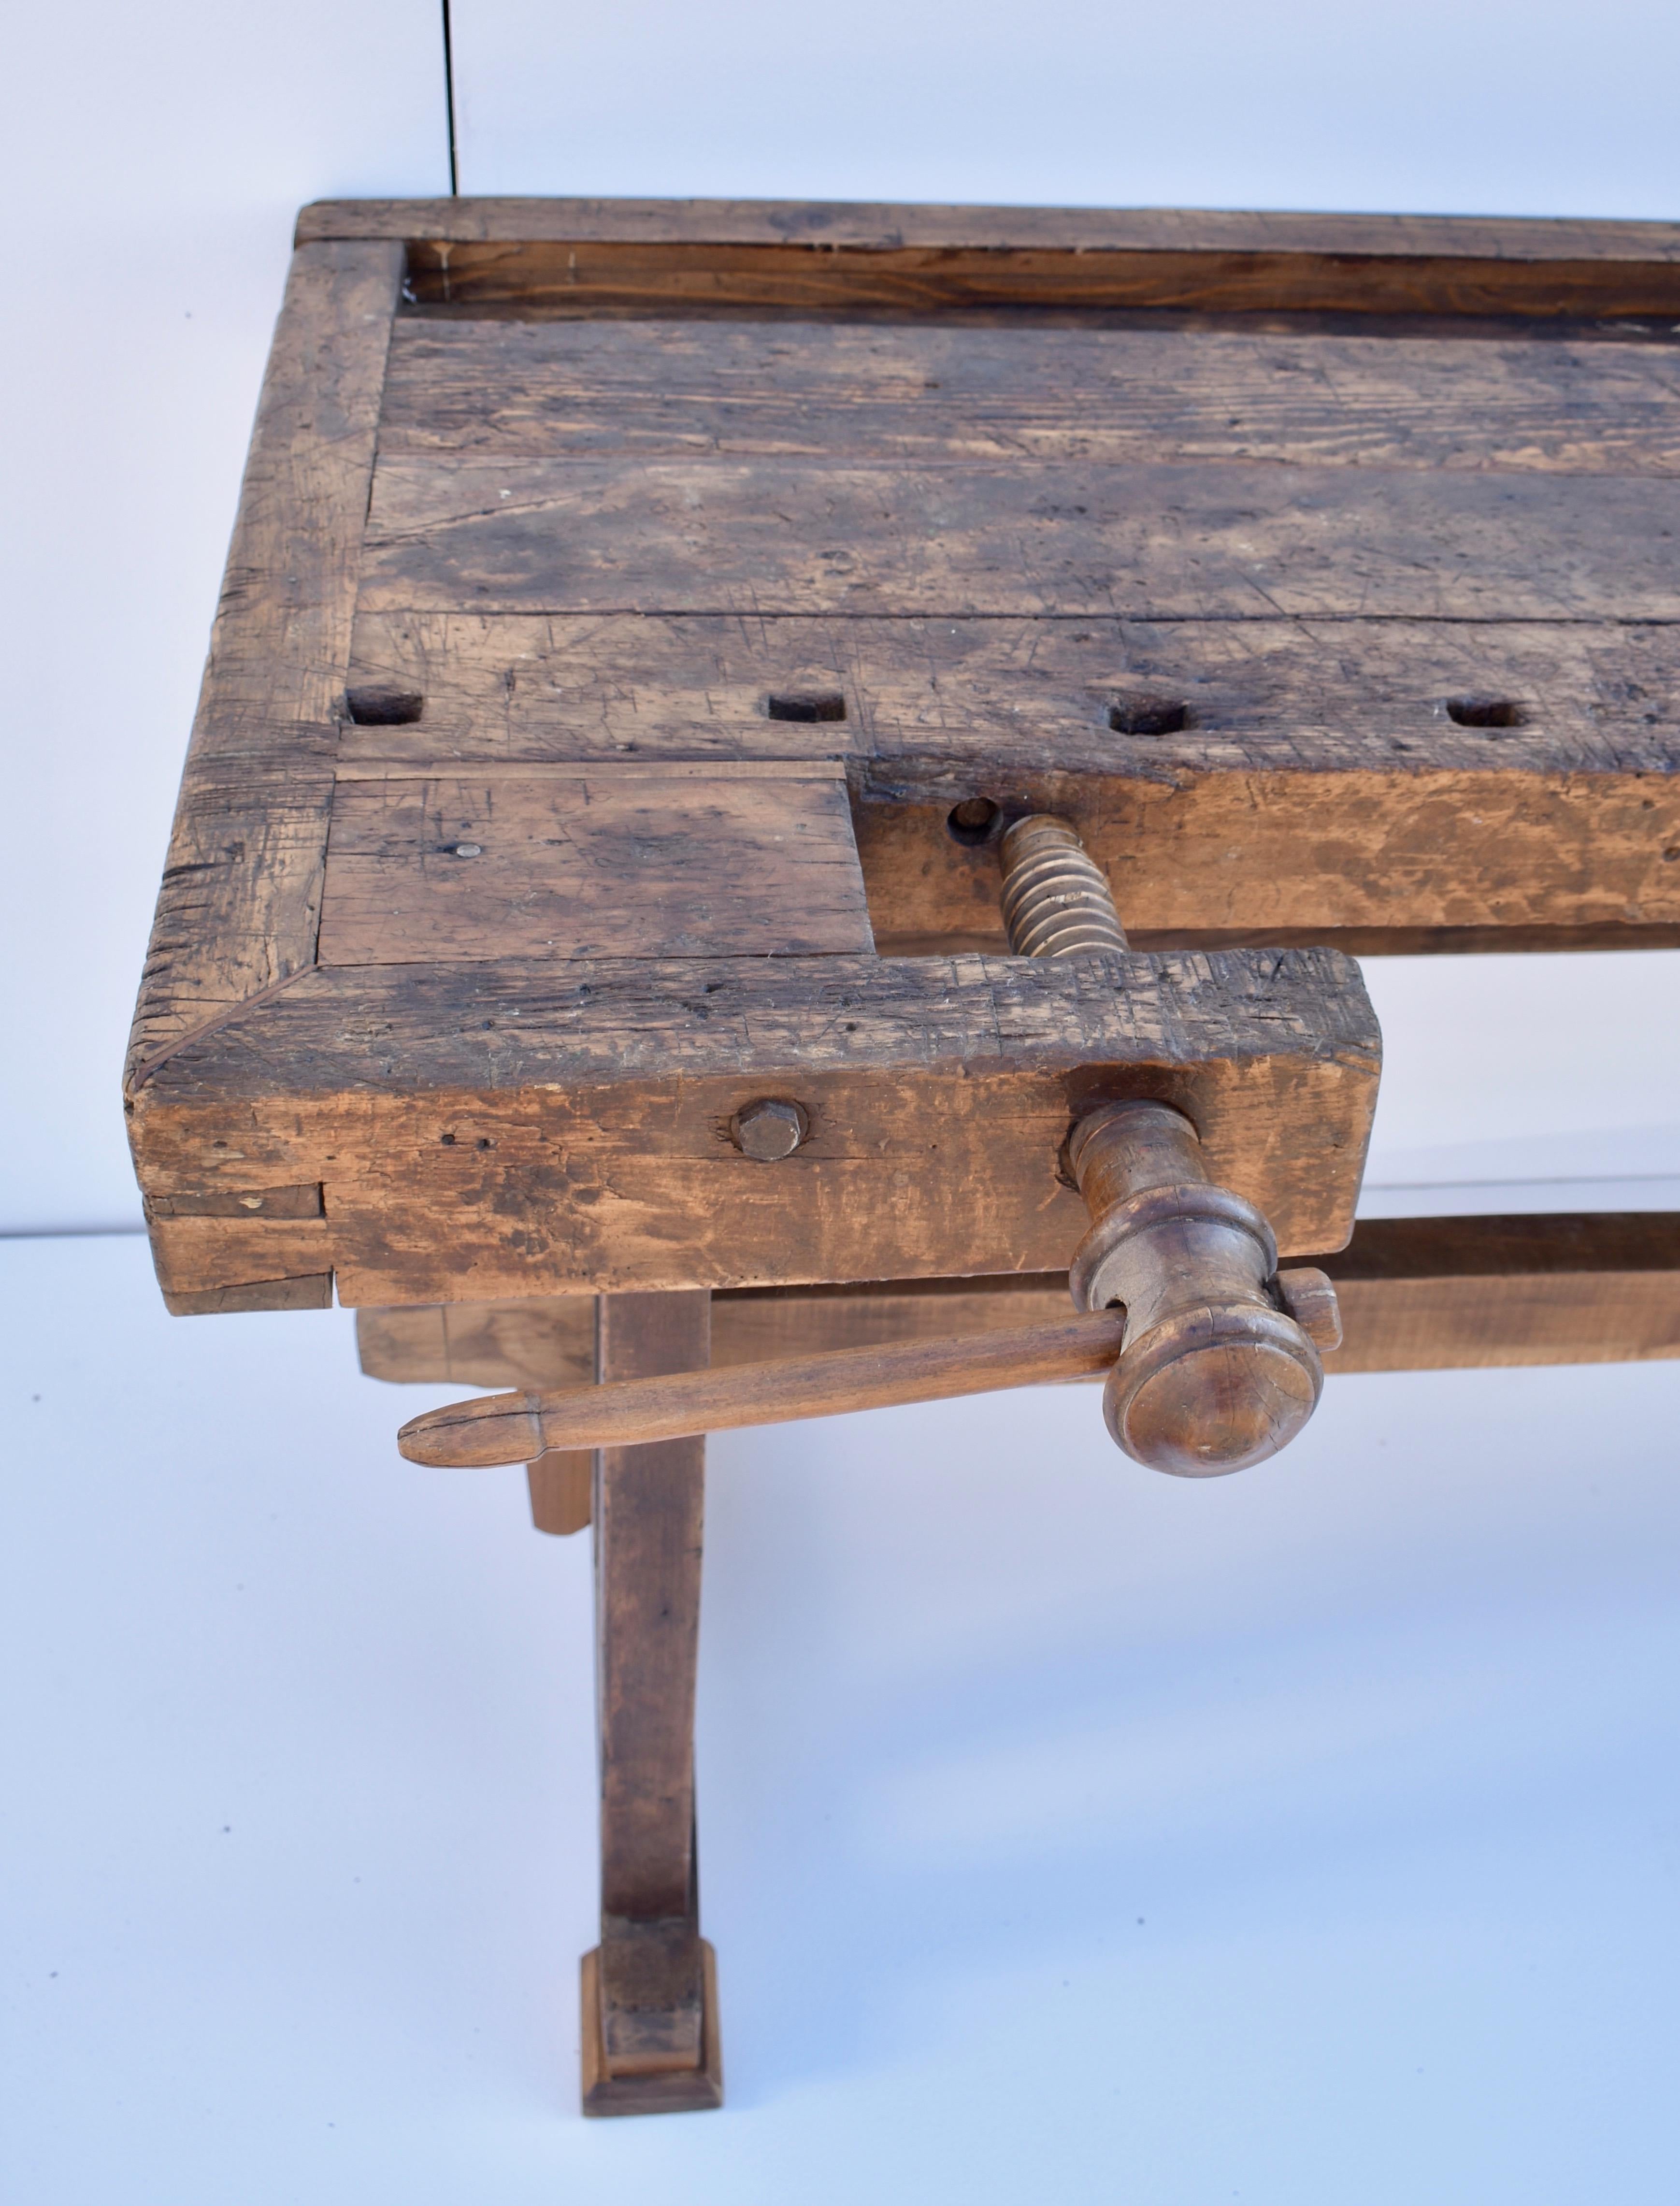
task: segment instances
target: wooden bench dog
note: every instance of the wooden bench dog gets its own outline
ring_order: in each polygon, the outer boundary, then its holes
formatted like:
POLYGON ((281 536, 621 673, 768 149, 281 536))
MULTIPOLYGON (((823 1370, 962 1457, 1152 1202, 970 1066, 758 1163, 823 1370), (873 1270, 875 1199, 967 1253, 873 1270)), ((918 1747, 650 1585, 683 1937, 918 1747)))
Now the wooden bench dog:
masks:
POLYGON ((1004 1383, 1027 1337, 1106 1341, 1110 1427, 1134 1452, 1186 1447, 1218 1368, 1222 1418, 1264 1362, 1272 1390, 1233 1462, 1267 1451, 1331 1370, 1680 1354, 1680 1231, 1666 1218, 1353 1222, 1380 1056, 1355 954, 1680 945, 1680 605, 1671 543, 1680 462, 1680 228, 1663 225, 577 201, 331 203, 305 210, 259 414, 134 1027, 126 1101, 161 1286, 177 1313, 355 1306, 367 1371, 515 1388, 531 1421, 533 1511, 543 1529, 595 1529, 602 1724, 603 1935, 584 1969, 585 2108, 606 2114, 718 2104, 720 2027, 694 1874, 692 1731, 705 1442, 681 1388, 777 1410, 775 1362, 849 1350, 858 1402, 956 1368, 941 1343, 970 1336, 964 1384, 1004 1383), (554 1446, 608 1404, 659 1402, 673 1438, 554 1446), (1055 883, 1027 896, 1024 855, 1054 845, 1055 883))

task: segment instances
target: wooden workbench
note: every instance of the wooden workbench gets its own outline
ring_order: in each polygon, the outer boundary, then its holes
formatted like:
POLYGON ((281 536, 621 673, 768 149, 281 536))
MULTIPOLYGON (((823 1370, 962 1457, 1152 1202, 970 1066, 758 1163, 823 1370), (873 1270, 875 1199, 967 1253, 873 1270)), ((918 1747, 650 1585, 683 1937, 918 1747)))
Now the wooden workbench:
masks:
MULTIPOLYGON (((306 209, 263 397, 134 1032, 126 1101, 163 1291, 183 1314, 360 1305, 367 1367, 389 1376, 504 1376, 508 1357, 448 1345, 498 1326, 552 1370, 611 1379, 705 1363, 714 1336, 809 1347, 1056 1296, 1084 1219, 1063 1145, 1080 1114, 1112 1098, 1153 1097, 1189 1116, 1218 1179, 1266 1212, 1285 1256, 1334 1254, 1349 1242, 1378 1077, 1380 1041, 1351 953, 1680 945, 1680 228, 1663 225, 461 200, 306 209), (1010 957, 998 905, 999 832, 1042 811, 1071 819, 1113 885, 1131 950, 1046 961, 1010 957), (742 1116, 769 1099, 791 1116, 788 1154, 754 1154, 742 1116)), ((604 1930, 586 1985, 587 2102, 597 2112, 717 2102, 719 2040, 694 1878, 691 1725, 703 1442, 604 1451, 581 1498, 575 1466, 533 1477, 540 1522, 596 1524, 602 1630, 604 1930)), ((1673 1232, 1623 1220, 1551 1238, 1436 1230, 1343 1267, 1361 1366, 1677 1352, 1673 1232)))

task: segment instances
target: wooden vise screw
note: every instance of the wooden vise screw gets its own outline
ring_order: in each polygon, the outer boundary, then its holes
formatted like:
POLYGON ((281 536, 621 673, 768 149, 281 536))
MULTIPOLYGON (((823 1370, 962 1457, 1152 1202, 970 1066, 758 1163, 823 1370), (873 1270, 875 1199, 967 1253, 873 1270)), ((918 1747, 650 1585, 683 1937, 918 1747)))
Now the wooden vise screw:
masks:
MULTIPOLYGON (((1335 1291, 1324 1273, 1303 1268, 1278 1273, 1272 1229, 1252 1203, 1210 1181, 1191 1120, 1163 1102, 1131 1100, 1108 1104, 1079 1121, 1068 1142, 1068 1162, 1093 1221, 1071 1261, 1070 1287, 1077 1316, 1055 1323, 614 1383, 557 1392, 490 1396, 427 1413, 402 1428, 398 1446, 410 1461, 473 1466, 531 1461, 546 1451, 627 1446, 739 1427, 1108 1373, 1103 1404, 1109 1432, 1123 1452, 1149 1466, 1181 1476, 1217 1476, 1263 1461, 1293 1439, 1317 1405, 1323 1376, 1319 1351, 1340 1344, 1335 1291)), ((1128 947, 1108 885, 1067 820, 1034 814, 1011 826, 1002 840, 1004 920, 1016 955, 1051 957, 1128 947)))
MULTIPOLYGON (((1161 1103, 1129 1100, 1102 1107, 1078 1123, 1068 1143, 1068 1160, 1093 1222, 1071 1261, 1069 1285, 1075 1308, 1093 1312, 1119 1307, 1127 1314, 1123 1347, 1105 1387, 1105 1417, 1115 1442, 1140 1462, 1183 1476, 1217 1475, 1260 1462, 1288 1443, 1314 1412, 1323 1385, 1319 1349, 1339 1345, 1340 1328, 1332 1284, 1316 1269, 1278 1273, 1276 1242, 1268 1222, 1250 1202, 1209 1181, 1194 1128, 1183 1113, 1161 1103)), ((1126 938, 1106 880, 1067 820, 1042 814, 1018 820, 1003 837, 1003 915, 1016 955, 1059 956, 1090 948, 1126 949, 1126 938)))

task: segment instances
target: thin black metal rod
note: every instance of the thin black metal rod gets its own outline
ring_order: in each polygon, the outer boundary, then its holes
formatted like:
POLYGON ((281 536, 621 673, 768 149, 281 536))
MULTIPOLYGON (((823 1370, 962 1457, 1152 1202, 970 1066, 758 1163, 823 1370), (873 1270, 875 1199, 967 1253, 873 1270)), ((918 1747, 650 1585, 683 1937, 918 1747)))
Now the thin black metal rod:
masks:
POLYGON ((450 196, 459 196, 459 180, 453 62, 450 0, 441 0, 443 44, 445 84, 450 196))

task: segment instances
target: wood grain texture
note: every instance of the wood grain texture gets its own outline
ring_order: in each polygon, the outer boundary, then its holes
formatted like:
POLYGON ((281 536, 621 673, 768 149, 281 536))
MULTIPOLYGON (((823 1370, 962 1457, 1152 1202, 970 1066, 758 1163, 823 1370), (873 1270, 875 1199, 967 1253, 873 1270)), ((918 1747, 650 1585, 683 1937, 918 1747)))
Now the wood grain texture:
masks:
MULTIPOLYGON (((1346 1249, 1318 1260, 1335 1280, 1346 1332, 1343 1347, 1327 1358, 1328 1373, 1658 1360, 1680 1356, 1680 1219, 1670 1213, 1610 1213, 1364 1220, 1346 1249)), ((1018 1278, 956 1278, 842 1286, 733 1290, 712 1297, 713 1368, 1051 1321, 1069 1309, 1065 1273, 1018 1278)), ((379 1380, 534 1390, 579 1386, 588 1374, 584 1356, 593 1333, 593 1297, 561 1297, 504 1303, 357 1312, 361 1369, 379 1380), (465 1356, 444 1349, 444 1327, 474 1347, 465 1356)))
POLYGON ((1345 616, 1488 620, 1675 620, 1680 614, 1674 556, 1675 494, 1664 479, 1205 463, 1113 466, 1040 461, 874 465, 797 458, 652 461, 629 468, 602 460, 394 454, 376 466, 359 603, 371 611, 918 615, 932 617, 1109 615, 1146 620, 1345 616))
POLYGON ((971 1335, 903 1340, 877 1347, 852 1347, 673 1376, 647 1377, 557 1392, 498 1394, 422 1413, 401 1428, 397 1446, 407 1460, 433 1466, 484 1467, 521 1462, 541 1450, 641 1446, 715 1432, 1102 1375, 1112 1367, 1122 1348, 1126 1324, 1124 1312, 1063 1312, 1032 1326, 985 1330, 971 1335))
POLYGON ((264 1279, 186 1291, 164 1289, 164 1301, 170 1314, 176 1316, 328 1309, 333 1306, 333 1275, 329 1272, 271 1279, 264 1279))
POLYGON ((332 1255, 329 1226, 325 1217, 269 1219, 191 1213, 175 1217, 153 1216, 149 1225, 155 1271, 168 1306, 177 1315, 200 1314, 205 1307, 253 1309, 330 1306, 332 1255), (242 1300, 205 1305, 204 1295, 236 1291, 242 1300), (330 1289, 322 1301, 319 1280, 327 1276, 330 1289))
POLYGON ((1378 335, 1207 325, 1129 327, 685 321, 403 321, 396 325, 379 430, 383 456, 670 460, 708 455, 947 462, 1036 460, 1098 466, 1214 461, 1486 472, 1669 474, 1680 471, 1680 346, 1671 341, 1378 335))
POLYGON ((1094 778, 1161 778, 1183 769, 1425 770, 1671 770, 1680 730, 1680 635, 1671 623, 1390 621, 1339 616, 1321 620, 1136 621, 1106 615, 974 619, 503 614, 363 611, 354 628, 355 678, 417 689, 426 698, 423 719, 408 727, 345 730, 341 771, 361 759, 396 766, 635 759, 705 761, 847 758, 885 787, 896 770, 996 768, 1021 778, 1058 770, 1094 778), (802 724, 768 718, 770 692, 798 678, 840 687, 845 718, 802 724), (1130 736, 1108 725, 1110 706, 1156 695, 1183 704, 1188 724, 1168 733, 1130 736), (1509 698, 1522 714, 1516 726, 1477 729, 1450 720, 1449 699, 1509 698))
MULTIPOLYGON (((694 1842, 694 1708, 699 1631, 705 1441, 683 1438, 656 1446, 604 1448, 597 1457, 594 1501, 598 1702, 601 1788, 601 1941, 598 1955, 601 2066, 613 2078, 703 2069, 705 2005, 694 1842)), ((598 1305, 596 1375, 601 1385, 703 1368, 709 1356, 709 1297, 704 1294, 604 1296, 598 1305)))
POLYGON ((305 206, 297 219, 297 241, 336 238, 479 241, 729 242, 831 249, 842 245, 891 252, 903 247, 1008 248, 1049 247, 1081 253, 1110 251, 1324 253, 1343 258, 1492 259, 1514 264, 1601 261, 1680 265, 1680 224, 1657 222, 1157 208, 1127 209, 844 201, 465 195, 440 199, 322 200, 305 206))
POLYGON ((613 2073, 607 2062, 602 2001, 602 1955, 599 1948, 585 1954, 581 1965, 582 2110, 587 2117, 604 2117, 710 2110, 722 2105, 724 2090, 715 1952, 708 1941, 698 1940, 701 2006, 700 2058, 696 2067, 613 2073))
MULTIPOLYGON (((693 1697, 698 1627, 704 1469, 703 1445, 683 1440, 658 1446, 602 1451, 596 1503, 598 1668, 602 1785, 603 1917, 664 1920, 693 1913, 693 1697)), ((700 1294, 603 1297, 598 1313, 596 1374, 601 1384, 704 1368, 709 1358, 709 1297, 700 1294)))
POLYGON ((385 359, 402 271, 402 249, 388 243, 309 243, 295 255, 262 394, 134 1023, 128 1070, 130 1091, 180 1039, 283 984, 313 963, 336 744, 385 359))
POLYGON ((1349 1231, 1375 1093, 1379 1041, 1356 967, 1330 951, 1034 960, 592 962, 586 979, 542 963, 315 972, 253 1016, 177 1052, 142 1093, 145 1165, 154 1191, 211 1190, 228 1174, 321 1178, 340 1298, 349 1304, 475 1299, 580 1288, 713 1285, 1047 1269, 1063 1264, 1083 1228, 1079 1197, 1057 1178, 1057 1154, 1074 1117, 1117 1094, 1151 1094, 1184 1107, 1200 1128, 1218 1179, 1260 1205, 1290 1255, 1340 1242, 1349 1231), (728 1137, 731 1114, 766 1094, 803 1104, 810 1134, 793 1157, 769 1166, 737 1154, 728 1137))
POLYGON ((359 1366, 366 1375, 395 1380, 426 1380, 486 1386, 536 1387, 587 1384, 593 1376, 596 1297, 591 1293, 569 1297, 360 1309, 354 1315, 359 1366))
POLYGON ((437 307, 594 313, 657 308, 939 311, 1004 307, 1195 307, 1218 310, 1628 314, 1675 312, 1675 226, 1403 217, 834 205, 796 202, 485 200, 323 203, 302 211, 299 238, 370 236, 406 239, 414 296, 437 307))
POLYGON ((568 1536, 587 1528, 593 1520, 593 1455, 589 1452, 547 1451, 527 1464, 527 1484, 533 1528, 551 1535, 568 1536))
POLYGON ((889 955, 1003 947, 995 850, 958 844, 944 826, 953 804, 981 795, 1009 811, 1051 810, 1073 816, 1122 897, 1128 928, 1142 948, 1330 939, 1354 951, 1559 945, 1680 939, 1680 629, 1667 626, 1343 621, 1147 623, 1116 620, 877 621, 363 614, 354 648, 366 675, 423 688, 427 713, 413 729, 354 730, 364 743, 412 760, 714 759, 845 751, 876 941, 889 955), (801 667, 839 687, 847 718, 801 726, 766 717, 770 693, 801 667), (1130 736, 1107 724, 1111 709, 1177 705, 1187 724, 1170 733, 1130 736), (1516 726, 1457 725, 1449 709, 1491 699, 1511 705, 1516 726))
POLYGON ((337 794, 323 898, 319 953, 323 963, 355 966, 516 957, 578 958, 868 953, 873 946, 842 770, 814 763, 797 776, 772 770, 704 778, 620 763, 549 778, 499 772, 424 779, 396 778, 342 784, 337 794))

